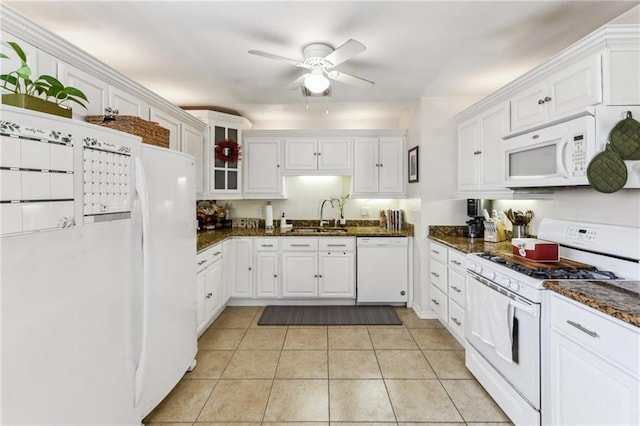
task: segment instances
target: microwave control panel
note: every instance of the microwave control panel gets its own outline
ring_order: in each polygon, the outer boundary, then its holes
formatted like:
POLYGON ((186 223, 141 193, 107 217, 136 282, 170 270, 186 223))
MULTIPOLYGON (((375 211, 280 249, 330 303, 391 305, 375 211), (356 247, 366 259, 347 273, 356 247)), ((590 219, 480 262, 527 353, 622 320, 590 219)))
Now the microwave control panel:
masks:
POLYGON ((580 176, 585 176, 587 167, 587 151, 585 133, 572 135, 571 142, 572 162, 573 166, 571 172, 572 177, 580 176))

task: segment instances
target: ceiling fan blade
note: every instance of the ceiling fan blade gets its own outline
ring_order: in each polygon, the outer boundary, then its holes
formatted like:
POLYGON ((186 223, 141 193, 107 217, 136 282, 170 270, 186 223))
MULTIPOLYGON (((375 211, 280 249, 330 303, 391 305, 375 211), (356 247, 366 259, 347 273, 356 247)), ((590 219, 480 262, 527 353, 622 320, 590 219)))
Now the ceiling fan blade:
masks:
POLYGON ((308 66, 303 63, 299 61, 287 58, 266 52, 261 51, 257 50, 251 50, 247 52, 259 56, 260 56, 285 62, 298 67, 308 68, 308 66))
POLYGON ((299 88, 299 87, 303 85, 305 79, 308 75, 308 73, 306 73, 297 78, 284 88, 287 89, 294 90, 299 88))
POLYGON ((364 88, 368 88, 372 87, 376 84, 371 81, 358 77, 338 71, 332 69, 327 75, 330 79, 346 84, 358 87, 364 88))
POLYGON ((326 56, 324 59, 332 64, 332 66, 336 66, 341 63, 365 51, 367 47, 352 38, 345 43, 326 56))

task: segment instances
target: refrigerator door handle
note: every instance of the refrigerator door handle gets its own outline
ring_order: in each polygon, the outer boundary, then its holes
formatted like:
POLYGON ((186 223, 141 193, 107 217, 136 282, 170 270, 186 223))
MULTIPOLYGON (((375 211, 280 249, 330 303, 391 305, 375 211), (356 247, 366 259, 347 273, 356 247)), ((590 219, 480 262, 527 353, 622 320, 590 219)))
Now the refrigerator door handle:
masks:
POLYGON ((135 384, 134 405, 138 406, 141 398, 146 369, 146 360, 148 348, 149 324, 149 304, 150 290, 149 245, 148 241, 149 233, 149 206, 148 191, 146 183, 146 178, 141 158, 135 156, 134 160, 135 170, 135 190, 140 202, 142 229, 142 254, 143 277, 142 316, 142 329, 140 358, 135 373, 135 384))

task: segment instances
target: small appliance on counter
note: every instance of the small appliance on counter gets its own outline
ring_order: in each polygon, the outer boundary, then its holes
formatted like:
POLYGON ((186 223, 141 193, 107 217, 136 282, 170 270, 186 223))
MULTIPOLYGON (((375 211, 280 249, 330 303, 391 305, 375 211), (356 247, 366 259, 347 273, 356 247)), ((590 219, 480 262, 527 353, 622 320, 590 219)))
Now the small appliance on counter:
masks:
POLYGON ((484 235, 484 221, 483 212, 486 210, 491 210, 491 200, 477 199, 467 199, 467 216, 472 218, 466 222, 467 228, 465 232, 465 236, 471 238, 482 238, 484 235))

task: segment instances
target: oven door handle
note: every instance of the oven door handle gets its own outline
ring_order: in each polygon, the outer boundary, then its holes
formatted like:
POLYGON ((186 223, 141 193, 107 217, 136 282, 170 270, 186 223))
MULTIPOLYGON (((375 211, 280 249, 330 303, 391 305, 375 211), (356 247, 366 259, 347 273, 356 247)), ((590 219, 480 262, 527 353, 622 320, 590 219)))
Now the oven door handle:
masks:
POLYGON ((510 305, 516 308, 524 311, 531 315, 532 317, 537 318, 540 316, 540 306, 536 304, 537 305, 528 305, 512 299, 509 301, 510 305))

